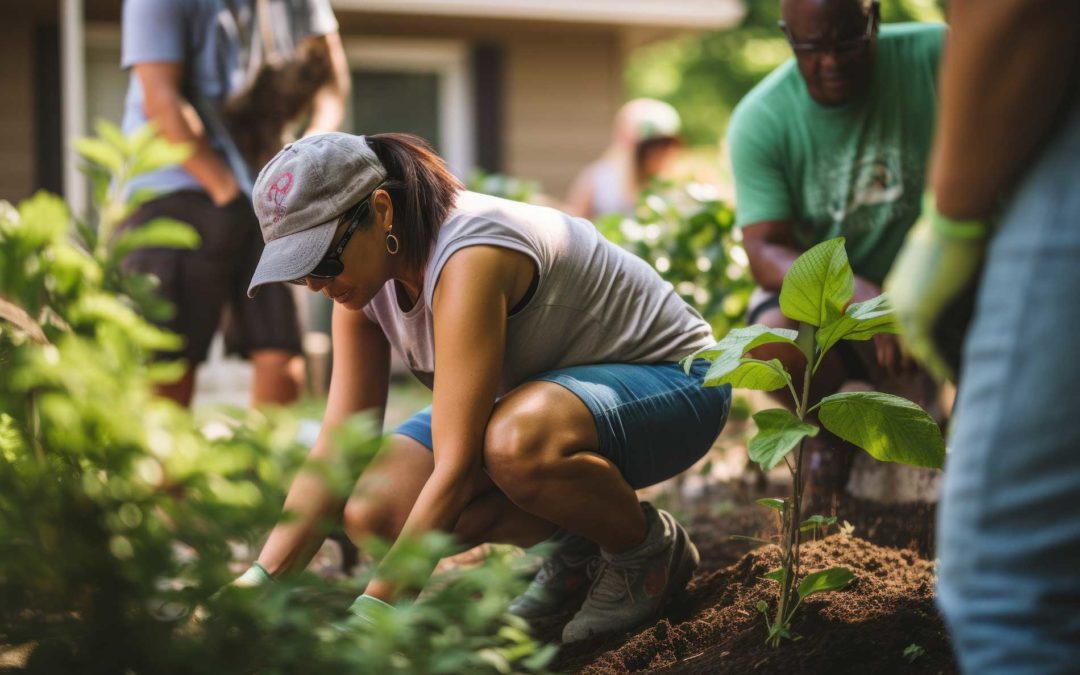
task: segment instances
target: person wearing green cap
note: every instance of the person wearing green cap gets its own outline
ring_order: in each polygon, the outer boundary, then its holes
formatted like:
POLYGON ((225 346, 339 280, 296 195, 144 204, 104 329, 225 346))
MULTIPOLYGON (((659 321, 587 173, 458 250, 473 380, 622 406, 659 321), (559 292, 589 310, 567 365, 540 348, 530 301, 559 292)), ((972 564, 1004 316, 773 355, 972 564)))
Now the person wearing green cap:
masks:
MULTIPOLYGON (((590 222, 551 209, 467 192, 422 140, 405 134, 323 134, 288 145, 261 171, 253 194, 266 245, 250 285, 251 295, 268 284, 292 281, 333 298, 334 365, 326 416, 312 457, 327 457, 331 432, 353 413, 386 405, 391 348, 433 393, 433 404, 402 424, 342 505, 315 474, 299 475, 284 506, 293 517, 277 525, 243 584, 302 568, 325 534, 318 523, 341 516, 347 533, 358 543, 375 534, 396 542, 434 530, 452 532, 465 544, 500 541, 526 546, 548 542, 542 570, 509 610, 529 620, 574 616, 562 630, 566 643, 631 628, 657 615, 669 597, 685 588, 700 559, 684 528, 668 513, 638 499, 635 490, 678 475, 704 456, 724 426, 730 404, 730 387, 704 388, 705 360, 682 366, 678 360, 714 342, 709 326, 648 264, 604 239, 590 222)), ((395 565, 395 543, 353 609, 363 616, 405 595, 381 572, 395 565)))

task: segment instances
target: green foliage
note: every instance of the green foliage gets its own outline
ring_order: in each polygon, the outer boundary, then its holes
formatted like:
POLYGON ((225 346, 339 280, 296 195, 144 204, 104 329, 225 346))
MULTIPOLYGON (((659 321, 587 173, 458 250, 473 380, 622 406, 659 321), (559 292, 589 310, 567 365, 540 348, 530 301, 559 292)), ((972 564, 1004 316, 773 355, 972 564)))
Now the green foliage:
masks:
MULTIPOLYGON (((140 246, 193 245, 190 228, 166 221, 116 236, 116 227, 145 195, 124 199, 124 180, 184 156, 145 128, 126 140, 115 128, 102 125, 99 138, 79 144, 97 182, 98 207, 93 222, 79 222, 59 198, 41 193, 15 207, 0 202, 0 663, 17 672, 187 673, 280 672, 518 672, 542 670, 552 653, 539 647, 504 609, 523 583, 503 554, 435 581, 425 599, 385 616, 372 627, 333 628, 363 584, 361 579, 334 587, 307 573, 260 588, 218 590, 235 576, 232 545, 255 546, 279 517, 289 478, 302 468, 321 473, 341 500, 350 494, 355 477, 382 445, 371 419, 357 415, 334 435, 332 461, 307 461, 308 449, 296 441, 299 420, 293 411, 218 411, 198 425, 188 411, 152 394, 152 383, 174 378, 183 369, 150 361, 152 351, 176 347, 179 339, 152 326, 142 316, 161 307, 149 279, 127 276, 119 266, 124 252, 140 246), (207 619, 192 621, 195 606, 205 606, 207 619)), ((405 546, 395 573, 418 586, 420 573, 451 550, 447 537, 432 536, 405 546)))
POLYGON ((844 392, 825 397, 819 404, 818 415, 821 423, 834 434, 862 448, 878 460, 896 462, 930 468, 942 468, 945 455, 944 440, 936 423, 922 408, 907 399, 879 392, 844 392))
POLYGON ((805 423, 786 410, 780 409, 771 409, 757 412, 753 418, 760 431, 750 440, 748 449, 750 458, 759 464, 767 471, 775 467, 807 436, 815 436, 819 431, 818 427, 805 423))
POLYGON ((468 180, 468 189, 472 191, 521 202, 529 202, 540 192, 540 185, 534 181, 525 180, 503 174, 475 171, 468 180))
POLYGON ((925 655, 925 649, 916 643, 912 643, 906 647, 902 653, 902 656, 910 663, 912 663, 919 658, 925 655))
POLYGON ((846 586, 854 579, 854 575, 851 571, 844 568, 832 568, 809 574, 799 583, 797 591, 800 602, 809 596, 818 593, 831 591, 840 589, 846 586))
MULTIPOLYGON (((841 339, 852 340, 867 340, 879 333, 898 333, 898 327, 895 317, 888 305, 888 298, 884 295, 880 295, 867 301, 849 305, 843 314, 820 328, 816 335, 819 354, 823 355, 841 339)), ((821 357, 819 356, 814 366, 815 373, 820 363, 821 357)))
MULTIPOLYGON (((779 18, 779 0, 747 0, 744 4, 747 11, 737 26, 727 30, 682 37, 641 47, 632 54, 624 74, 626 89, 629 97, 645 96, 664 100, 676 107, 682 116, 684 133, 689 143, 715 145, 722 138, 731 112, 739 100, 769 72, 791 57, 791 51, 776 22, 779 18)), ((942 19, 941 2, 937 0, 882 0, 882 17, 885 22, 918 21, 936 21, 942 19)))
POLYGON ((783 499, 773 498, 763 498, 756 500, 756 503, 765 507, 779 511, 783 511, 785 507, 785 502, 783 499))
POLYGON ((826 530, 830 527, 836 524, 837 518, 834 516, 827 517, 819 515, 813 515, 802 522, 800 527, 803 532, 814 530, 826 530))
POLYGON ((734 214, 730 206, 720 200, 713 186, 692 182, 658 183, 643 193, 632 219, 613 213, 594 220, 605 237, 633 253, 653 266, 665 280, 671 282, 681 297, 698 310, 717 332, 725 332, 732 327, 741 325, 753 283, 750 277, 745 254, 739 243, 740 235, 734 228, 734 214))
POLYGON ((684 368, 688 374, 694 360, 699 359, 706 359, 713 362, 706 376, 707 380, 719 380, 738 368, 747 353, 758 347, 769 344, 788 344, 794 346, 797 335, 795 331, 769 327, 758 324, 745 327, 732 329, 715 345, 699 350, 683 361, 684 368))
POLYGON ((853 294, 854 278, 844 247, 844 238, 839 237, 819 244, 800 255, 785 275, 779 298, 781 311, 788 319, 819 328, 833 321, 840 315, 853 294))
POLYGON ((836 435, 860 447, 878 459, 927 467, 940 467, 944 459, 944 442, 939 428, 925 411, 906 399, 875 392, 838 393, 810 406, 810 382, 825 353, 840 340, 867 340, 879 333, 895 332, 895 321, 884 295, 850 306, 855 281, 841 237, 821 243, 802 254, 787 272, 780 293, 780 307, 785 316, 799 323, 799 331, 785 331, 758 325, 732 330, 715 345, 701 350, 684 361, 686 368, 695 357, 712 361, 704 385, 728 384, 771 391, 787 385, 795 413, 782 409, 765 410, 753 415, 759 431, 749 442, 749 457, 767 471, 785 461, 792 474, 793 492, 789 500, 758 500, 761 505, 780 511, 782 522, 780 575, 769 575, 781 584, 781 594, 774 620, 766 620, 769 644, 778 645, 781 638, 790 636, 790 620, 803 599, 811 594, 844 588, 853 578, 851 572, 840 568, 808 574, 795 586, 799 576, 800 532, 825 530, 835 524, 835 519, 816 516, 801 520, 803 442, 806 437, 817 435, 819 427, 806 419, 816 411, 819 422, 836 435), (796 391, 789 375, 777 359, 767 363, 750 357, 751 350, 766 344, 785 344, 800 351, 806 358, 802 393, 796 391), (788 458, 794 452, 794 463, 788 458))

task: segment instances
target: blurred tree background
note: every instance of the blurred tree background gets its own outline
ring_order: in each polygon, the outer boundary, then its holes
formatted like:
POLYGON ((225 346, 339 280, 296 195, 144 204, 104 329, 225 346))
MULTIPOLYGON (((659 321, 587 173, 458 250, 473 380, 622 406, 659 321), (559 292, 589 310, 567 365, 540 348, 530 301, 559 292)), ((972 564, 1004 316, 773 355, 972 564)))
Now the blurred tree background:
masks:
MULTIPOLYGON (((646 96, 661 99, 675 106, 682 116, 685 138, 690 145, 715 145, 722 139, 728 119, 735 105, 764 76, 791 56, 786 40, 778 28, 779 0, 746 0, 746 14, 741 25, 727 31, 702 34, 656 44, 640 49, 632 57, 624 74, 627 97, 646 96)), ((941 0, 881 0, 882 22, 941 21, 944 15, 941 0)))

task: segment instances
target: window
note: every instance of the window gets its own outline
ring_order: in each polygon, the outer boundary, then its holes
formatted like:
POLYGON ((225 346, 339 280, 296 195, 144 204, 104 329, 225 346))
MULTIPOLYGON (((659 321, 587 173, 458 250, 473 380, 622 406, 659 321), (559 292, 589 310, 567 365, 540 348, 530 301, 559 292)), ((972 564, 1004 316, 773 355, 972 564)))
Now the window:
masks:
POLYGON ((353 85, 345 127, 353 133, 406 132, 415 133, 427 139, 446 160, 456 175, 465 179, 474 167, 474 131, 468 48, 464 42, 456 41, 356 37, 346 39, 345 44, 353 85))

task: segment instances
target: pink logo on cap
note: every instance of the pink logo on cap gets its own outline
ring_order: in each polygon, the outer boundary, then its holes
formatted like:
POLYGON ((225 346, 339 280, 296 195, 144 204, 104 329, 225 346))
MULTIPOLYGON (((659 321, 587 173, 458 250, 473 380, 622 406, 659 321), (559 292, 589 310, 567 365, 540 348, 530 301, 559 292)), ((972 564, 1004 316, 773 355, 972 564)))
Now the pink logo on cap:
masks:
POLYGON ((274 205, 272 222, 277 223, 286 214, 285 199, 291 190, 295 178, 291 172, 286 171, 277 178, 269 188, 266 197, 274 205))

